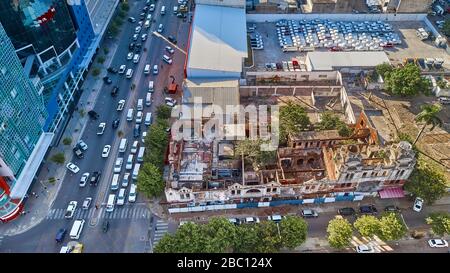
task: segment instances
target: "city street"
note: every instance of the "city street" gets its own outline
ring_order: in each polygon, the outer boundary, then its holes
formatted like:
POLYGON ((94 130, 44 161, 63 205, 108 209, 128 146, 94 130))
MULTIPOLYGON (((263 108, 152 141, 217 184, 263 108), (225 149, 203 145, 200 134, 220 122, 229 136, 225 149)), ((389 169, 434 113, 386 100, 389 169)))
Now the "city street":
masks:
MULTIPOLYGON (((27 232, 16 236, 5 237, 1 243, 1 252, 59 252, 61 246, 70 241, 69 235, 74 219, 86 219, 86 224, 79 241, 84 244, 84 252, 145 252, 149 250, 148 243, 151 214, 143 197, 139 193, 135 204, 126 203, 123 207, 116 206, 114 212, 106 214, 105 207, 110 190, 111 179, 113 174, 112 170, 115 160, 118 156, 119 137, 118 132, 123 131, 123 138, 128 138, 128 147, 137 139, 142 146, 141 137, 133 138, 134 119, 131 123, 126 121, 126 113, 129 108, 134 108, 136 114, 136 104, 138 99, 144 99, 148 89, 148 81, 153 80, 155 84, 155 90, 151 107, 144 106, 143 115, 148 112, 154 113, 158 105, 163 104, 165 95, 163 89, 172 81, 170 76, 174 76, 179 86, 183 78, 184 54, 172 46, 176 52, 170 57, 174 60, 171 65, 164 63, 162 59, 163 54, 170 55, 163 49, 169 44, 166 40, 152 34, 161 22, 164 26, 163 36, 173 35, 178 41, 177 46, 186 51, 189 28, 189 23, 175 16, 172 11, 176 1, 169 3, 157 1, 155 10, 152 14, 152 24, 148 30, 144 26, 139 34, 138 42, 143 44, 139 63, 135 64, 130 60, 126 59, 137 23, 124 22, 123 31, 114 39, 118 44, 111 66, 118 69, 123 64, 134 70, 132 78, 127 80, 124 74, 107 74, 113 80, 111 85, 103 84, 94 106, 78 105, 80 109, 96 111, 99 115, 98 120, 89 119, 81 138, 89 146, 81 160, 74 156, 70 161, 77 165, 81 170, 76 174, 67 171, 56 199, 45 220, 27 232), (80 176, 86 171, 91 174, 96 171, 102 172, 101 179, 97 186, 79 187, 80 176), (73 200, 79 203, 73 219, 63 219, 68 203, 73 200), (143 75, 145 64, 159 65, 159 75, 143 75), (62 244, 55 243, 55 235, 59 228, 67 228, 66 238, 62 244), (85 197, 93 197, 90 209, 82 211, 81 206, 85 197), (103 145, 111 144, 111 151, 108 158, 101 158, 103 145), (110 229, 106 234, 101 231, 103 219, 110 221, 110 229), (96 135, 97 127, 103 121, 107 125, 103 135, 96 135), (120 112, 116 111, 118 100, 126 99, 124 110, 120 112), (118 96, 112 97, 110 93, 114 86, 119 86, 118 96), (112 124, 115 119, 120 119, 119 128, 113 129, 112 124), (139 37, 148 32, 148 39, 143 43, 139 37), (162 16, 160 12, 162 4, 166 5, 166 14, 162 16), (94 208, 97 204, 99 209, 94 208)), ((130 8, 128 16, 133 16, 138 20, 146 1, 128 1, 130 8)), ((107 75, 106 66, 99 75, 98 82, 107 75)), ((147 130, 147 126, 141 124, 141 134, 147 130)), ((122 156, 126 162, 130 148, 122 156)), ((124 165, 120 175, 120 183, 125 171, 124 165)), ((180 90, 174 97, 179 100, 180 90)), ((130 188, 128 184, 126 196, 130 188)))

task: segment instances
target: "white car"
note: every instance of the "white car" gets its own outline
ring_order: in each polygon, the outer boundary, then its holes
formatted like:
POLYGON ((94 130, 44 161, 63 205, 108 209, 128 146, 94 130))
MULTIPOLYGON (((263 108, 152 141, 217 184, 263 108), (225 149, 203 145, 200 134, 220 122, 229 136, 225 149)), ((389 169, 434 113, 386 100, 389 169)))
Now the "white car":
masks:
POLYGON ((137 26, 135 29, 135 33, 138 34, 136 33, 140 33, 141 29, 141 26, 137 26))
POLYGON ((109 155, 111 147, 111 145, 105 145, 102 151, 102 158, 107 158, 109 155))
POLYGON ((88 149, 88 145, 81 139, 77 142, 77 145, 84 151, 86 151, 88 149))
POLYGON ((131 176, 130 173, 126 172, 126 174, 125 172, 122 180, 122 187, 126 188, 127 187, 129 183, 130 177, 131 176))
POLYGON ((130 189, 130 191, 128 195, 128 202, 132 203, 136 201, 136 197, 137 193, 136 188, 137 188, 136 184, 131 184, 130 189))
POLYGON ((153 12, 155 9, 155 4, 151 4, 149 8, 149 12, 153 12))
POLYGON ((417 197, 415 200, 413 208, 414 211, 419 212, 422 210, 424 201, 422 198, 417 197))
POLYGON ((142 123, 143 113, 142 111, 138 111, 136 115, 136 124, 138 124, 142 123))
POLYGON ((65 217, 67 219, 68 219, 72 218, 74 214, 77 207, 77 201, 70 201, 68 206, 66 210, 65 217))
POLYGON ((123 163, 123 159, 124 158, 120 157, 116 159, 114 167, 114 173, 120 173, 122 168, 123 163))
POLYGON ((134 55, 133 52, 129 52, 127 55, 127 60, 132 60, 134 55))
POLYGON ((149 34, 142 34, 141 39, 143 41, 145 41, 147 39, 148 35, 149 34))
POLYGON ((446 240, 440 239, 429 239, 428 242, 429 246, 433 248, 447 248, 448 246, 448 242, 446 240))
POLYGON ((90 206, 92 202, 92 198, 90 197, 86 197, 88 198, 85 198, 83 202, 82 209, 89 209, 90 206))
POLYGON ((154 65, 153 68, 153 75, 157 75, 159 71, 158 70, 158 65, 154 65))
POLYGON ((121 100, 119 100, 118 104, 117 111, 122 111, 124 107, 125 103, 125 100, 123 99, 121 100))
POLYGON ((103 135, 106 125, 106 124, 107 123, 103 122, 99 124, 97 131, 97 135, 103 135))
POLYGON ((163 31, 163 24, 159 24, 157 31, 158 33, 162 33, 163 31))
POLYGON ((142 140, 141 138, 142 143, 145 143, 145 139, 147 135, 147 132, 143 132, 142 135, 142 140))
POLYGON ((83 173, 80 180, 79 186, 81 187, 85 187, 90 175, 87 171, 86 173, 83 173))
POLYGON ((168 46, 167 47, 166 45, 165 50, 171 54, 174 54, 174 49, 172 47, 168 46))
POLYGON ((375 251, 373 247, 369 245, 358 245, 356 248, 357 253, 374 253, 375 251))
POLYGON ((80 170, 78 166, 71 162, 69 162, 66 166, 67 169, 71 171, 71 172, 75 174, 79 172, 80 170))
POLYGON ((136 154, 139 147, 139 143, 137 140, 133 142, 130 152, 132 154, 136 154))
MULTIPOLYGON (((120 74, 124 74, 126 70, 126 65, 121 65, 119 68, 118 74, 119 73, 120 74)), ((128 59, 128 56, 127 57, 128 59)))
POLYGON ((168 97, 166 97, 165 100, 165 104, 170 107, 174 107, 176 104, 176 100, 172 98, 168 97))

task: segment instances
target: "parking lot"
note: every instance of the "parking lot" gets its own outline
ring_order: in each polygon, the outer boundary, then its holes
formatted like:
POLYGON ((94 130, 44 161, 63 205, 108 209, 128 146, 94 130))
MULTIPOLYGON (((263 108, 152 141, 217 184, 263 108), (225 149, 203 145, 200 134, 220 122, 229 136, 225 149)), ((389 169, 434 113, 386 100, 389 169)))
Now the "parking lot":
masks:
MULTIPOLYGON (((394 32, 398 34, 402 43, 392 48, 386 48, 385 51, 393 64, 397 64, 403 62, 404 58, 444 58, 444 68, 450 69, 450 58, 444 49, 436 47, 431 40, 425 41, 421 41, 416 35, 416 30, 421 27, 425 27, 425 23, 418 21, 407 21, 405 22, 390 22, 393 28, 394 32)), ((254 60, 255 66, 249 70, 264 70, 265 63, 288 61, 295 57, 300 61, 304 61, 306 53, 297 51, 293 52, 283 52, 278 42, 277 32, 275 23, 257 23, 255 33, 259 34, 263 37, 264 49, 260 50, 253 50, 254 56, 254 60)), ((315 51, 327 51, 327 48, 316 48, 315 51)))

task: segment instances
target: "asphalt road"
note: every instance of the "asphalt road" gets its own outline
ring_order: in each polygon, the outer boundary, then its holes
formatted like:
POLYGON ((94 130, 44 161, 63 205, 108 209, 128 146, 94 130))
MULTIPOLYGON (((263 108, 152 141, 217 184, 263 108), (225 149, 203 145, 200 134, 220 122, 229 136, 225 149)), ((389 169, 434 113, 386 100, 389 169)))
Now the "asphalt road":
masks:
MULTIPOLYGON (((96 120, 90 119, 81 138, 87 143, 88 148, 84 153, 84 159, 73 157, 71 161, 81 168, 77 175, 67 171, 61 188, 47 219, 26 233, 4 239, 2 243, 2 249, 7 252, 59 252, 60 248, 70 240, 68 235, 74 221, 63 218, 64 211, 70 201, 74 200, 78 201, 78 208, 74 219, 86 219, 86 224, 79 241, 84 244, 84 252, 141 252, 146 251, 146 241, 149 236, 150 219, 151 215, 143 199, 139 194, 135 204, 126 204, 122 207, 116 206, 114 213, 105 213, 104 205, 110 192, 109 188, 111 181, 113 164, 118 155, 118 148, 120 140, 117 134, 119 130, 123 132, 123 137, 128 139, 128 147, 126 153, 122 155, 125 161, 120 176, 120 182, 125 171, 125 163, 129 153, 132 142, 141 138, 133 138, 134 119, 131 123, 126 121, 126 113, 128 108, 134 108, 136 114, 136 105, 139 98, 145 99, 148 87, 148 81, 153 80, 155 84, 154 101, 150 107, 144 106, 143 117, 148 112, 155 112, 156 107, 164 102, 163 88, 171 81, 170 75, 174 76, 177 83, 181 85, 185 55, 176 49, 172 56, 174 64, 170 65, 162 62, 162 54, 170 55, 163 49, 168 45, 167 41, 152 34, 161 22, 164 26, 163 36, 173 35, 177 38, 179 47, 185 49, 187 44, 189 23, 175 16, 172 10, 177 1, 157 1, 155 10, 152 14, 152 24, 149 30, 143 28, 139 35, 148 32, 148 39, 144 42, 139 40, 147 50, 141 50, 139 64, 126 60, 126 56, 129 51, 128 45, 131 41, 137 23, 125 22, 122 34, 117 38, 118 48, 113 58, 112 66, 117 68, 123 64, 134 70, 133 77, 127 80, 124 75, 108 73, 114 82, 109 85, 103 84, 93 110, 101 116, 96 120), (87 185, 83 188, 79 188, 79 180, 84 172, 92 173, 100 170, 102 174, 98 187, 87 185), (143 71, 145 64, 159 64, 159 75, 144 75, 143 71), (56 244, 54 238, 58 228, 64 228, 68 230, 65 240, 62 244, 56 244), (94 197, 90 210, 81 210, 82 201, 87 197, 94 197), (111 144, 112 148, 108 158, 101 158, 102 147, 107 144, 111 144), (100 136, 96 135, 98 124, 106 121, 106 128, 104 134, 100 136), (110 223, 110 228, 107 234, 102 232, 101 224, 106 217, 110 223), (126 99, 126 105, 121 113, 116 111, 117 104, 120 99, 126 99), (110 92, 116 84, 119 88, 119 92, 116 97, 111 97, 110 92), (119 129, 112 129, 112 123, 116 118, 120 119, 119 129), (166 15, 160 15, 161 5, 166 5, 166 15), (94 208, 95 204, 103 205, 97 210, 94 208), (135 88, 131 89, 133 83, 135 88)), ((139 15, 145 5, 145 1, 128 1, 130 5, 130 11, 128 15, 135 17, 139 22, 139 15)), ((148 129, 142 122, 141 127, 141 134, 148 129)), ((102 77, 106 75, 105 70, 97 80, 102 81, 102 77)), ((130 186, 126 187, 128 193, 130 186)))

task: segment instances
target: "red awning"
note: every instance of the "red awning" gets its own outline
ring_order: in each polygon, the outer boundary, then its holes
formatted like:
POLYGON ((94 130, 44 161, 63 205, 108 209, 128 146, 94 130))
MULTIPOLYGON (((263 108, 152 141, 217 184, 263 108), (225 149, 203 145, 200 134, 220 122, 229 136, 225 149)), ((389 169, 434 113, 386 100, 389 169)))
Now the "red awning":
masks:
POLYGON ((403 189, 400 187, 396 187, 398 188, 389 188, 379 191, 379 194, 381 199, 392 198, 401 198, 405 196, 404 193, 403 189))

